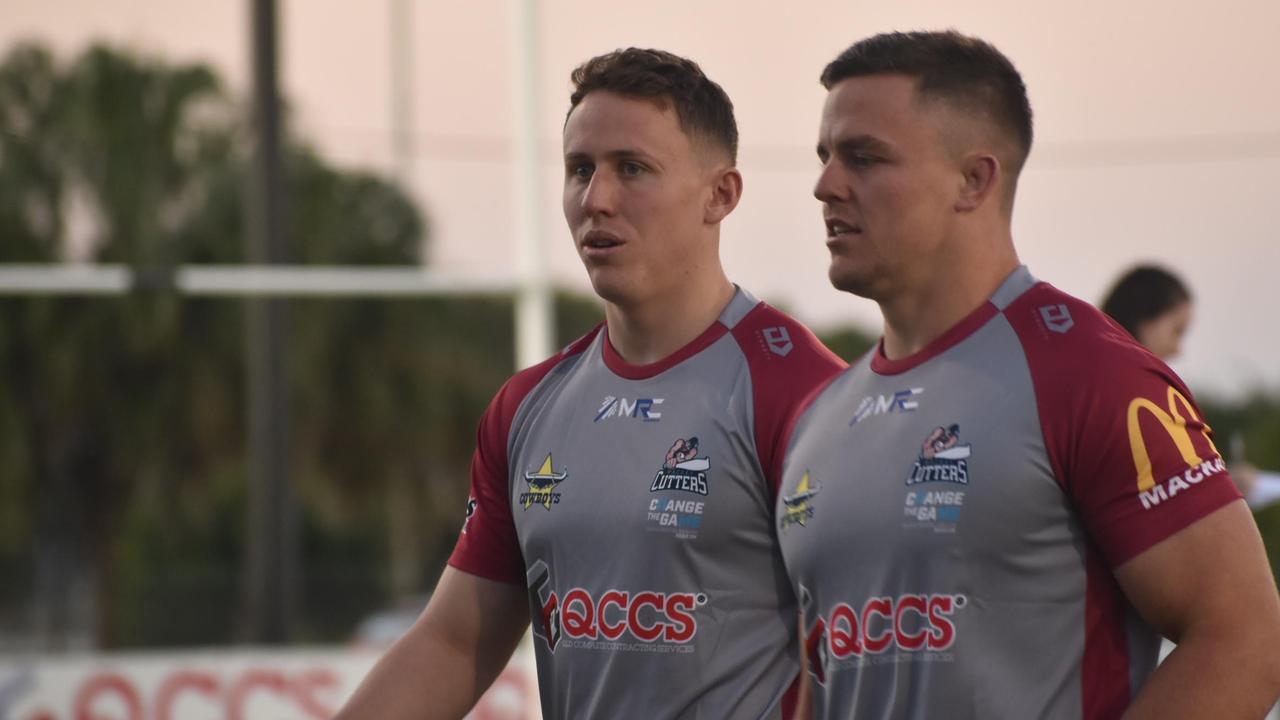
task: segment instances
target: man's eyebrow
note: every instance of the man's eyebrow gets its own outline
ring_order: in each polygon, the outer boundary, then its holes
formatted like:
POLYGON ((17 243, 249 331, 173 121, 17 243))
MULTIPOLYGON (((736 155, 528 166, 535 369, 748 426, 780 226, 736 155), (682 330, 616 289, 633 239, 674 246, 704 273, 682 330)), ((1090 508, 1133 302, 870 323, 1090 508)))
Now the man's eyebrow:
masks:
POLYGON ((889 144, 873 136, 863 134, 839 140, 836 144, 837 150, 842 153, 849 153, 863 151, 884 152, 888 152, 891 148, 889 144))
MULTIPOLYGON (((627 148, 606 151, 603 155, 604 159, 614 160, 643 159, 651 156, 637 149, 627 148)), ((571 151, 564 154, 565 161, 571 161, 590 160, 593 156, 588 153, 580 151, 571 151)))

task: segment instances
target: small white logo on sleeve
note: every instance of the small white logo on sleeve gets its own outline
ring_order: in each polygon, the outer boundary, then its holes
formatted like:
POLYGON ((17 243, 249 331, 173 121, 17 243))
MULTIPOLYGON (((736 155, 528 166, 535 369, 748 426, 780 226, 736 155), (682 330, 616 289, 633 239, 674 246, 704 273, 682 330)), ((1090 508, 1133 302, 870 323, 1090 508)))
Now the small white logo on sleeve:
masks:
POLYGON ((1050 331, 1061 334, 1067 333, 1073 326, 1074 322, 1070 314, 1069 310, 1065 304, 1058 304, 1056 305, 1044 306, 1039 308, 1040 314, 1046 326, 1050 331))
POLYGON ((778 326, 763 329, 762 334, 770 351, 779 356, 786 357, 794 347, 787 328, 782 326, 778 326))

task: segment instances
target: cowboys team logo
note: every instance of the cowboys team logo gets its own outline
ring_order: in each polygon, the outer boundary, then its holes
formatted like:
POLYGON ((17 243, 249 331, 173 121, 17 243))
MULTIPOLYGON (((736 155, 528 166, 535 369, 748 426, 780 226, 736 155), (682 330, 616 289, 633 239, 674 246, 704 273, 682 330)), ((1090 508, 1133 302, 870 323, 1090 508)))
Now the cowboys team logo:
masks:
POLYGON ((811 486, 810 479, 810 473, 806 469, 793 495, 783 497, 785 511, 779 522, 781 531, 793 525, 805 526, 807 520, 813 517, 814 511, 810 501, 820 491, 820 486, 811 486))
POLYGON ((555 472, 553 468, 553 461, 550 452, 537 472, 526 472, 523 477, 529 486, 528 491, 523 493, 519 496, 519 502, 526 511, 532 505, 541 505, 549 511, 552 505, 560 503, 561 493, 553 491, 567 476, 566 472, 555 472))
POLYGON ((699 448, 697 436, 686 439, 678 438, 668 451, 663 467, 658 470, 651 484, 651 492, 676 491, 685 491, 705 496, 708 495, 707 472, 709 468, 709 457, 698 457, 699 448))
POLYGON ((971 456, 971 444, 959 445, 959 424, 952 424, 948 428, 936 427, 923 443, 920 455, 906 481, 907 486, 928 482, 947 482, 968 485, 967 459, 971 456))

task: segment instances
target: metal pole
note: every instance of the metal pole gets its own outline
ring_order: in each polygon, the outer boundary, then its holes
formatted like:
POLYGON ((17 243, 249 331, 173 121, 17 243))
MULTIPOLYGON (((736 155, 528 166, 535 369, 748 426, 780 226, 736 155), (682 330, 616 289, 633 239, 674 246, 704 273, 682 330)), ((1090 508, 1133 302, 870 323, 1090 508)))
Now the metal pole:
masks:
MULTIPOLYGON (((288 639, 292 589, 291 576, 297 564, 290 562, 294 521, 290 507, 285 363, 286 300, 254 298, 247 300, 248 337, 249 479, 249 534, 243 639, 263 643, 282 643, 288 639)), ((277 18, 274 0, 252 0, 253 106, 253 169, 248 188, 248 258, 254 264, 280 264, 286 262, 281 126, 277 85, 277 18)))
POLYGON ((391 82, 391 110, 392 166, 395 179, 406 194, 412 196, 414 160, 413 135, 413 104, 412 5, 410 0, 391 0, 390 14, 391 82))
POLYGON ((548 357, 552 350, 553 325, 551 290, 545 259, 545 237, 540 190, 542 186, 540 146, 541 138, 537 0, 510 0, 511 16, 511 79, 516 160, 515 169, 516 251, 521 288, 516 300, 516 368, 528 367, 548 357))

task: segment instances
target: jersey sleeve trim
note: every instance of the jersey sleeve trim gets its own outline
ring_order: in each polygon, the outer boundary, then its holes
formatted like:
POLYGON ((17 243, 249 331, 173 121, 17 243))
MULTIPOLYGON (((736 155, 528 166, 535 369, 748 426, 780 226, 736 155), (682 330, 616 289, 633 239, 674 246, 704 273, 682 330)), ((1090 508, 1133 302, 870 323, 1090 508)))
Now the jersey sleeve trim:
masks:
POLYGON ((1212 432, 1180 378, 1094 308, 1041 282, 1011 304, 1005 313, 1022 346, 1030 371, 1045 446, 1054 474, 1107 563, 1114 568, 1240 496, 1213 441, 1212 432))
POLYGON ((499 391, 483 414, 477 432, 476 448, 471 463, 471 492, 467 507, 467 516, 448 564, 464 572, 491 580, 518 585, 525 585, 525 571, 522 553, 516 535, 511 505, 508 445, 513 419, 526 398, 552 370, 566 360, 583 352, 601 330, 602 324, 551 358, 516 374, 499 391))

